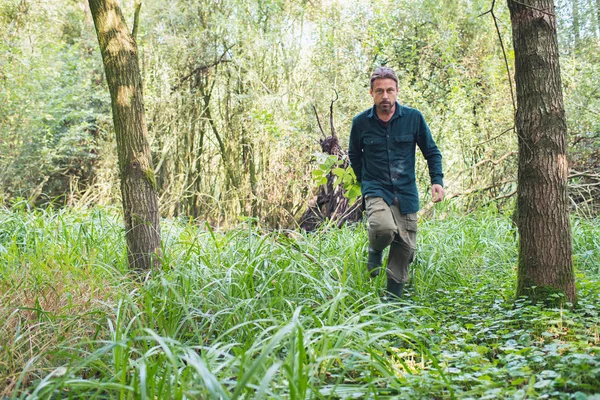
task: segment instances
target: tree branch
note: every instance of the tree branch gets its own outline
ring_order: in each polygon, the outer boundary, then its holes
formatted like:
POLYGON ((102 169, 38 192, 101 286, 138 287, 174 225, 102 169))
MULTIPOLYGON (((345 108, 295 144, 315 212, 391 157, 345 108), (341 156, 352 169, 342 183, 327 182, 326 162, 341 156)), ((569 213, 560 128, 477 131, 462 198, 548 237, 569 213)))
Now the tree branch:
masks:
POLYGON ((312 107, 314 111, 318 124, 320 130, 324 139, 327 137, 322 127, 318 113, 316 108, 313 104, 312 107))
POLYGON ((332 99, 331 103, 330 104, 330 124, 331 134, 334 138, 336 135, 336 133, 334 125, 333 114, 333 107, 335 102, 339 99, 339 95, 336 89, 333 89, 336 95, 335 99, 332 99))
POLYGON ((448 200, 452 198, 458 197, 461 196, 468 195, 479 192, 484 191, 498 187, 503 186, 507 184, 516 183, 516 179, 507 179, 500 182, 489 185, 485 187, 479 188, 474 188, 466 190, 462 192, 453 193, 448 196, 447 197, 448 200))
POLYGON ((204 72, 213 67, 221 63, 228 62, 231 60, 225 60, 224 58, 227 54, 231 48, 235 46, 234 44, 225 49, 225 50, 218 59, 211 63, 194 68, 189 74, 180 79, 179 83, 172 88, 172 92, 177 90, 189 79, 196 74, 200 72, 204 72))
POLYGON ((142 0, 136 0, 135 3, 134 19, 132 31, 132 36, 135 42, 137 34, 139 25, 139 19, 142 2, 142 0))
POLYGON ((497 19, 494 12, 495 4, 496 0, 493 0, 490 10, 482 15, 484 15, 489 12, 492 16, 498 37, 502 51, 506 69, 507 71, 507 76, 509 84, 512 102, 513 108, 513 121, 516 116, 516 102, 513 87, 510 71, 509 65, 504 45, 501 35, 497 19))
POLYGON ((495 166, 499 164, 505 160, 506 158, 519 153, 516 151, 509 151, 509 152, 505 154, 498 159, 497 160, 487 159, 482 160, 471 166, 461 170, 455 176, 459 176, 463 174, 463 173, 476 168, 484 164, 489 163, 493 164, 495 166))
POLYGON ((492 141, 511 131, 513 131, 515 128, 514 124, 512 127, 507 129, 496 136, 493 137, 489 139, 479 143, 474 146, 477 147, 492 141))
POLYGON ((518 153, 517 151, 509 151, 498 159, 497 160, 485 159, 480 161, 472 166, 472 168, 476 168, 484 164, 489 163, 494 164, 492 165, 497 165, 503 161, 507 158, 518 153))
POLYGON ((600 180, 600 174, 596 174, 590 171, 579 172, 575 170, 571 170, 571 174, 567 177, 570 179, 578 177, 585 177, 600 180))

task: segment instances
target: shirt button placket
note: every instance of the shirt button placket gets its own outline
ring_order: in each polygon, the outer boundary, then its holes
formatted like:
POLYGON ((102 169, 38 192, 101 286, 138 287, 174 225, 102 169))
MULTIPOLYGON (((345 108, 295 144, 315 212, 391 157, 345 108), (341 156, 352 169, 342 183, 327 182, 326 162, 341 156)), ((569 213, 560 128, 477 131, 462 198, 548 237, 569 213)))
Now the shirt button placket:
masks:
POLYGON ((390 132, 390 128, 391 124, 389 122, 386 128, 387 143, 388 153, 388 170, 390 182, 393 187, 392 170, 392 160, 391 151, 390 132))

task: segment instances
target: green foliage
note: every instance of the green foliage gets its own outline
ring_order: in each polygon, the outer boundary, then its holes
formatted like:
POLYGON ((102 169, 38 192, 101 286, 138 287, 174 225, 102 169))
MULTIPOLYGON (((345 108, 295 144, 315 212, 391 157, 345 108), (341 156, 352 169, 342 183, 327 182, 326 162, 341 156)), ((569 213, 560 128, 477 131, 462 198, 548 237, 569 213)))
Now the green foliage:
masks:
POLYGON ((92 31, 87 33, 81 23, 86 19, 85 10, 70 3, 53 6, 28 6, 26 2, 21 2, 16 9, 0 18, 0 64, 3 68, 0 77, 0 134, 0 152, 3 156, 0 161, 0 190, 14 197, 30 197, 33 203, 47 203, 58 198, 64 203, 69 195, 92 184, 101 154, 100 148, 110 121, 108 95, 103 84, 103 75, 99 57, 91 57, 95 38, 92 31))
POLYGON ((380 302, 383 278, 373 281, 365 273, 367 233, 362 226, 333 229, 326 227, 313 234, 264 230, 251 219, 227 232, 177 221, 164 223, 163 267, 155 270, 142 282, 126 273, 127 260, 117 213, 113 210, 65 211, 27 211, 27 203, 19 203, 12 210, 0 209, 0 319, 4 322, 0 329, 0 395, 21 398, 69 397, 74 398, 329 398, 333 397, 458 398, 580 398, 600 391, 600 344, 598 337, 600 285, 599 220, 574 220, 573 228, 579 304, 576 309, 544 308, 514 297, 516 248, 511 220, 490 210, 467 216, 447 216, 441 209, 439 219, 420 221, 419 249, 408 299, 400 304, 380 302))
POLYGON ((346 160, 340 159, 334 155, 330 155, 322 153, 316 153, 315 156, 317 162, 318 168, 312 171, 312 175, 314 182, 318 185, 326 185, 329 177, 333 177, 332 185, 335 189, 338 185, 343 185, 344 192, 344 196, 349 199, 349 206, 353 205, 361 194, 361 186, 357 181, 356 176, 351 166, 343 167, 346 160))
POLYGON ((323 185, 327 184, 327 178, 332 172, 332 168, 339 168, 339 166, 343 164, 343 160, 340 160, 337 156, 333 155, 329 155, 324 153, 316 153, 315 157, 317 161, 318 168, 312 171, 312 176, 315 183, 319 185, 323 185))
MULTIPOLYGON (((374 66, 384 64, 395 68, 400 78, 400 103, 422 110, 443 153, 446 185, 457 205, 469 210, 492 201, 506 208, 516 187, 516 142, 507 74, 491 17, 483 14, 492 4, 483 0, 439 1, 361 2, 221 1, 197 0, 189 2, 159 0, 143 3, 137 41, 144 86, 145 105, 163 215, 186 215, 231 224, 241 215, 256 217, 272 226, 293 226, 295 211, 304 208, 308 194, 323 182, 323 173, 311 180, 310 155, 320 134, 313 106, 320 112, 329 106, 334 88, 339 96, 332 117, 341 143, 346 143, 353 115, 371 106, 367 80, 374 66)), ((28 198, 33 205, 51 202, 112 204, 118 183, 109 101, 93 26, 85 7, 78 1, 49 2, 39 5, 10 0, 0 5, 0 154, 0 196, 7 199, 28 198)), ((557 1, 565 101, 571 136, 571 167, 588 175, 572 178, 571 197, 582 211, 593 211, 597 196, 598 144, 598 48, 592 2, 580 2, 580 35, 577 44, 571 9, 573 1, 557 1)), ((510 64, 512 60, 506 3, 496 2, 496 11, 510 64)), ((417 182, 422 193, 430 186, 425 162, 418 156, 417 182)), ((133 16, 133 0, 121 3, 129 22, 133 16)), ((346 186, 352 178, 350 170, 335 172, 346 186)), ((346 188, 351 199, 358 195, 358 186, 346 188)))

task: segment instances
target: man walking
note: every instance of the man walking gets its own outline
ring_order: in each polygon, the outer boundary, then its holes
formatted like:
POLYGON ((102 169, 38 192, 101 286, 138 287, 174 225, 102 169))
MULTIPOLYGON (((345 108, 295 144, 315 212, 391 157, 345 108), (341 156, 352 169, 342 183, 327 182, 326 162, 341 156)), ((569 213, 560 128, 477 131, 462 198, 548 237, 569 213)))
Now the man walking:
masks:
POLYGON ((419 147, 428 164, 434 203, 443 200, 445 193, 443 186, 442 156, 434 141, 422 114, 417 110, 400 105, 396 100, 398 95, 398 79, 392 68, 378 67, 371 76, 370 93, 373 98, 374 106, 354 117, 351 130, 349 148, 349 158, 365 199, 368 224, 369 247, 367 267, 372 277, 379 275, 382 264, 382 252, 389 245, 390 249, 386 271, 387 275, 387 292, 393 297, 402 298, 404 285, 409 279, 409 267, 414 258, 417 228, 417 214, 419 203, 415 173, 415 144, 419 147))

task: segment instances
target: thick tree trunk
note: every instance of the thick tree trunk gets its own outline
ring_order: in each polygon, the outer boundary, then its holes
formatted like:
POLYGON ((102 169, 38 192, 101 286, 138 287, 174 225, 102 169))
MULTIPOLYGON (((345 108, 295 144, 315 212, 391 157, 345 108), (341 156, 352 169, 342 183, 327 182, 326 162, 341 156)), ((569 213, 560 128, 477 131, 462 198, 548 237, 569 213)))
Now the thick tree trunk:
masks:
POLYGON ((574 303, 576 299, 567 191, 566 124, 561 86, 554 6, 552 0, 522 0, 518 2, 508 0, 512 23, 515 58, 515 74, 518 108, 516 119, 519 149, 517 222, 519 231, 519 258, 517 296, 525 295, 536 301, 553 301, 555 293, 563 292, 569 301, 574 303))
POLYGON ((130 267, 137 270, 147 270, 157 261, 160 250, 160 235, 158 202, 156 184, 147 135, 147 130, 136 44, 125 23, 124 18, 116 0, 88 0, 96 29, 111 98, 114 127, 116 135, 121 184, 121 189, 125 223, 129 263, 130 267))

